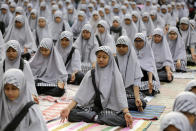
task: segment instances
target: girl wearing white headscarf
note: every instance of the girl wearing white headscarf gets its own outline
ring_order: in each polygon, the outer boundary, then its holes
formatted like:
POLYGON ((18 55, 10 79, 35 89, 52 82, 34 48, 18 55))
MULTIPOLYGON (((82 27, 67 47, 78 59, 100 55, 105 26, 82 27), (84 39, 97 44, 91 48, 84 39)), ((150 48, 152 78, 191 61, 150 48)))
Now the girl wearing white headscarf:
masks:
MULTIPOLYGON (((9 70, 5 72, 1 85, 0 90, 1 95, 0 96, 0 108, 2 108, 0 111, 0 130, 5 130, 5 129, 10 122, 18 115, 25 106, 25 105, 33 100, 32 96, 27 84, 27 81, 24 74, 21 70, 17 69, 9 69, 9 70), (7 89, 10 93, 11 90, 15 97, 16 98, 12 99, 10 97, 8 92, 7 94, 7 89), (13 89, 15 89, 14 91, 13 93, 13 89)), ((38 130, 41 131, 46 131, 48 130, 45 122, 42 116, 42 114, 40 110, 38 105, 34 104, 29 108, 27 113, 16 128, 15 131, 27 131, 25 130, 32 131, 38 130)), ((8 128, 10 128, 9 125, 8 128)))
POLYGON ((13 25, 12 25, 6 34, 4 40, 5 38, 5 42, 6 42, 10 40, 17 40, 20 44, 22 52, 22 54, 32 53, 30 52, 34 51, 38 50, 37 49, 35 41, 33 35, 29 26, 28 21, 26 21, 24 16, 22 15, 17 15, 15 18, 13 25))
POLYGON ((89 71, 85 76, 82 82, 78 91, 70 104, 61 113, 62 121, 66 118, 71 122, 85 121, 90 123, 94 122, 107 125, 114 126, 126 126, 126 124, 131 127, 132 122, 130 113, 129 113, 126 96, 125 90, 122 78, 117 66, 111 50, 108 46, 102 46, 97 49, 96 53, 97 57, 96 67, 93 71, 89 71), (100 61, 102 61, 104 56, 108 58, 107 59, 104 67, 100 61), (122 116, 124 112, 124 117, 122 116))
POLYGON ((164 28, 165 26, 164 19, 163 21, 159 14, 158 15, 156 10, 151 10, 150 15, 150 17, 154 25, 154 28, 164 28))
POLYGON ((65 19, 65 21, 66 19, 69 24, 71 28, 74 23, 74 20, 77 19, 77 13, 73 5, 69 5, 67 8, 67 14, 65 19))
POLYGON ((137 11, 133 11, 132 14, 132 19, 136 26, 137 26, 139 34, 140 33, 146 33, 146 29, 144 24, 143 23, 139 13, 137 11))
POLYGON ((146 29, 146 36, 150 38, 152 37, 152 34, 154 29, 154 25, 152 21, 148 12, 143 12, 142 15, 142 21, 146 29))
MULTIPOLYGON (((194 93, 185 91, 185 92, 180 93, 176 98, 174 102, 173 109, 173 111, 177 111, 183 113, 188 119, 191 126, 194 127, 196 126, 196 95, 194 93)), ((195 128, 192 129, 195 130, 195 128)))
POLYGON ((101 19, 101 20, 105 20, 105 15, 104 8, 99 8, 98 11, 99 15, 101 19))
POLYGON ((109 5, 106 5, 104 9, 105 13, 105 19, 109 25, 110 26, 112 26, 112 21, 111 20, 113 16, 112 17, 111 8, 109 5))
POLYGON ((79 37, 77 39, 74 44, 75 47, 79 50, 80 54, 81 62, 84 63, 89 63, 93 65, 91 66, 95 66, 96 59, 95 52, 98 47, 99 47, 98 42, 94 35, 92 28, 93 27, 89 24, 85 24, 83 27, 79 37), (83 36, 83 35, 85 32, 86 31, 90 33, 90 37, 88 39, 83 36))
POLYGON ((161 7, 161 11, 160 15, 163 20, 164 20, 165 25, 170 25, 172 21, 171 18, 171 16, 168 12, 167 6, 166 5, 162 5, 161 7))
POLYGON ((59 37, 61 32, 64 31, 71 31, 71 29, 68 23, 63 19, 63 15, 61 11, 59 10, 57 11, 56 11, 54 15, 53 20, 50 24, 49 27, 50 27, 49 30, 50 33, 54 42, 55 44, 56 42, 57 41, 59 37))
POLYGON ((48 26, 48 22, 46 18, 44 17, 39 17, 38 20, 35 34, 36 38, 35 36, 36 40, 35 38, 37 46, 38 47, 40 43, 43 38, 51 38, 51 34, 50 34, 48 26))
POLYGON ((4 51, 5 45, 5 44, 2 33, 1 32, 0 30, 0 61, 2 61, 4 59, 5 55, 4 51))
POLYGON ((113 37, 115 42, 116 42, 119 37, 123 35, 126 35, 126 30, 122 27, 121 22, 121 21, 120 17, 116 16, 114 16, 112 22, 112 26, 110 28, 110 33, 112 37, 113 37))
POLYGON ((196 33, 190 24, 189 19, 186 17, 184 17, 180 19, 180 27, 179 31, 185 44, 185 47, 187 55, 187 65, 195 65, 196 59, 195 48, 196 40, 196 36, 195 38, 196 33))
POLYGON ((119 37, 116 43, 117 50, 117 54, 116 61, 123 79, 127 96, 127 99, 129 107, 130 110, 134 110, 143 111, 143 110, 146 106, 146 102, 142 99, 144 98, 142 94, 139 90, 139 88, 141 85, 141 79, 143 76, 138 59, 137 58, 136 54, 131 42, 127 36, 122 36, 120 37, 119 37))
POLYGON ((77 16, 78 16, 76 21, 74 23, 71 28, 74 38, 74 40, 76 40, 81 32, 82 28, 87 22, 86 16, 84 12, 83 11, 79 11, 77 16))
POLYGON ((100 20, 97 26, 98 29, 97 30, 95 34, 96 38, 98 42, 99 46, 108 46, 113 50, 111 51, 115 54, 116 53, 115 42, 113 38, 110 34, 109 31, 108 23, 106 21, 102 20, 100 20), (99 31, 101 30, 105 30, 103 32, 99 31))
POLYGON ((93 32, 95 33, 96 29, 97 29, 97 25, 101 18, 100 17, 98 11, 95 10, 95 12, 94 10, 90 19, 90 23, 92 27, 93 32))
POLYGON ((36 28, 37 24, 37 21, 38 17, 36 9, 32 9, 32 11, 30 13, 28 20, 30 28, 33 33, 35 33, 36 28))
POLYGON ((187 85, 185 91, 190 91, 196 94, 196 80, 191 80, 187 85))
POLYGON ((63 63, 64 63, 62 58, 55 46, 51 38, 43 38, 41 42, 37 52, 36 53, 30 61, 30 66, 32 70, 34 77, 35 83, 36 81, 36 86, 38 94, 43 94, 55 96, 61 96, 64 94, 65 90, 65 86, 67 79, 67 72, 65 67, 63 63), (48 83, 56 86, 46 88, 48 83), (42 86, 38 86, 40 82, 45 84, 42 86))
POLYGON ((154 54, 156 66, 157 68, 160 81, 165 82, 171 82, 173 80, 172 71, 174 71, 175 70, 172 57, 167 40, 165 35, 164 34, 163 30, 159 28, 155 28, 153 32, 153 38, 151 42, 152 49, 154 54))
POLYGON ((160 83, 159 78, 157 73, 157 69, 155 63, 154 55, 150 44, 147 39, 143 33, 137 33, 134 38, 134 43, 135 49, 137 56, 138 59, 144 76, 143 76, 141 80, 142 82, 140 88, 141 91, 146 95, 157 95, 155 94, 159 93, 160 83))
POLYGON ((68 73, 68 78, 67 82, 68 84, 72 84, 79 85, 81 82, 84 76, 84 75, 81 71, 81 63, 80 54, 78 50, 73 47, 73 35, 72 33, 68 31, 65 31, 61 33, 60 38, 57 42, 57 48, 63 59, 66 69, 68 73), (69 44, 67 44, 68 42, 66 41, 69 41, 69 44))
POLYGON ((184 44, 184 41, 183 41, 181 36, 177 28, 175 27, 170 27, 167 35, 167 40, 170 48, 170 52, 171 52, 175 67, 177 72, 186 72, 186 52, 184 44), (172 38, 176 36, 176 39, 172 38))
POLYGON ((14 68, 19 69, 23 71, 26 79, 27 81, 27 86, 31 92, 32 95, 37 96, 38 96, 35 86, 35 85, 32 72, 28 62, 27 61, 22 59, 21 56, 21 50, 19 42, 15 40, 11 40, 6 43, 5 48, 4 56, 6 56, 5 59, 2 60, 0 64, 0 79, 3 80, 3 76, 5 72, 9 69, 14 68), (17 53, 15 56, 14 53, 17 53))
POLYGON ((145 0, 144 8, 142 8, 142 12, 150 12, 152 7, 152 3, 151 0, 145 0))
POLYGON ((162 118, 160 125, 160 131, 162 131, 171 130, 169 131, 176 129, 174 130, 185 131, 192 131, 192 129, 187 118, 186 117, 186 116, 179 112, 171 112, 167 114, 162 118))
POLYGON ((122 27, 126 30, 126 33, 130 40, 133 41, 135 34, 138 33, 138 30, 135 24, 132 19, 131 14, 126 14, 124 18, 122 23, 122 27))
POLYGON ((11 15, 9 11, 9 8, 7 4, 2 4, 1 6, 0 17, 0 21, 4 23, 5 27, 6 28, 7 28, 11 19, 10 20, 11 15))
POLYGON ((38 15, 39 13, 39 17, 44 17, 48 20, 50 16, 50 13, 49 15, 50 11, 45 1, 42 1, 40 4, 39 11, 38 15))

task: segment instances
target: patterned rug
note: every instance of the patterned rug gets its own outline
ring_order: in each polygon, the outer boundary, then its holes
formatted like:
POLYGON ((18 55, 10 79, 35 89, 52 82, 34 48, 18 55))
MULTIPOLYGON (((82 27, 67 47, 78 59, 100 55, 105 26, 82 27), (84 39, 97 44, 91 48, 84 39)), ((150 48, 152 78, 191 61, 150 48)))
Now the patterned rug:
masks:
POLYGON ((60 120, 56 120, 56 121, 51 122, 47 124, 47 126, 49 130, 50 131, 146 131, 149 126, 150 126, 152 122, 151 121, 139 120, 134 120, 133 123, 133 127, 132 129, 128 128, 123 128, 118 126, 116 127, 109 126, 97 124, 95 123, 89 123, 83 122, 69 123, 71 122, 60 123, 60 120))
POLYGON ((147 105, 145 109, 144 108, 144 112, 132 111, 130 111, 131 114, 134 119, 150 120, 158 120, 160 116, 163 112, 165 108, 165 106, 153 105, 147 105))

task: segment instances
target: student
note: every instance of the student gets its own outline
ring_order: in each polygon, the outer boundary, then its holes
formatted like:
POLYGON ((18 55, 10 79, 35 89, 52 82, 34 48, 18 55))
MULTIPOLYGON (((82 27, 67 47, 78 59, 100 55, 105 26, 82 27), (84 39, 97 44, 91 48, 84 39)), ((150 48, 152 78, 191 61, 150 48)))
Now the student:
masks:
POLYGON ((136 25, 138 29, 138 33, 146 33, 146 29, 144 24, 143 23, 141 17, 140 19, 140 15, 137 11, 133 11, 132 14, 132 19, 135 24, 136 25))
POLYGON ((0 81, 3 80, 3 76, 5 72, 9 69, 14 68, 19 69, 24 72, 25 77, 27 81, 27 86, 29 89, 33 97, 34 97, 36 101, 38 96, 35 86, 35 83, 33 79, 33 75, 30 67, 28 62, 27 61, 22 59, 21 56, 21 51, 19 42, 15 40, 11 40, 7 42, 5 46, 5 52, 7 53, 4 53, 6 57, 0 63, 0 81))
POLYGON ((159 27, 160 28, 164 28, 165 26, 164 20, 162 20, 162 19, 158 13, 157 14, 157 10, 151 10, 150 14, 150 18, 152 21, 154 25, 154 28, 158 28, 159 27))
POLYGON ((162 118, 160 125, 160 131, 192 131, 191 127, 187 118, 186 117, 186 116, 179 112, 171 112, 167 114, 162 118))
POLYGON ((180 19, 180 24, 179 31, 182 37, 185 44, 185 47, 187 55, 187 65, 195 65, 196 59, 195 49, 196 37, 195 38, 196 33, 192 27, 191 26, 188 18, 186 17, 184 17, 180 19))
POLYGON ((96 11, 93 11, 90 21, 91 26, 92 26, 93 32, 94 34, 97 28, 97 25, 100 20, 100 17, 98 11, 94 10, 96 11))
POLYGON ((181 36, 177 28, 175 27, 170 27, 167 35, 167 40, 169 44, 171 54, 172 54, 173 61, 177 72, 186 72, 186 52, 184 44, 184 41, 183 41, 181 36))
POLYGON ((7 28, 11 19, 10 20, 11 15, 9 11, 9 8, 7 4, 2 4, 1 6, 0 17, 0 21, 4 23, 5 27, 6 28, 7 28))
POLYGON ((112 51, 115 55, 116 51, 115 46, 115 42, 112 36, 110 35, 109 30, 108 23, 106 21, 102 20, 100 20, 97 26, 97 30, 95 34, 96 38, 98 42, 99 46, 109 46, 112 50, 112 51))
POLYGON ((124 18, 122 26, 123 26, 123 27, 126 31, 127 36, 129 37, 131 41, 133 41, 135 34, 139 32, 138 31, 137 27, 133 21, 131 15, 130 14, 126 14, 124 18))
POLYGON ((150 38, 152 38, 152 34, 154 29, 154 25, 151 19, 150 20, 150 16, 148 12, 143 12, 142 15, 142 21, 146 29, 146 36, 150 38))
POLYGON ((48 23, 47 19, 44 17, 39 17, 38 19, 38 23, 36 29, 36 35, 35 33, 36 39, 35 38, 37 47, 39 47, 39 45, 42 39, 45 38, 50 38, 51 36, 50 31, 49 33, 48 23))
POLYGON ((73 5, 69 5, 67 8, 67 17, 66 15, 67 18, 66 19, 68 22, 70 26, 71 28, 74 23, 74 21, 77 17, 77 13, 73 5))
POLYGON ((111 126, 126 126, 132 127, 132 118, 129 112, 127 102, 125 90, 122 78, 119 71, 112 53, 111 49, 107 46, 100 46, 96 52, 97 60, 95 69, 93 71, 89 71, 85 76, 82 82, 78 91, 70 104, 66 108, 62 110, 61 115, 62 121, 66 119, 71 122, 77 122, 84 121, 89 123, 93 123, 93 122, 101 124, 105 124, 111 126))
POLYGON ((151 43, 152 49, 154 54, 156 66, 160 82, 172 82, 173 80, 172 70, 173 72, 175 69, 173 63, 172 55, 171 54, 168 43, 164 34, 163 30, 159 28, 155 28, 153 32, 153 37, 151 43))
MULTIPOLYGON (((194 127, 195 127, 196 121, 196 95, 194 93, 190 92, 183 92, 179 94, 176 98, 174 102, 173 109, 173 111, 177 111, 183 113, 188 119, 191 126, 194 127)), ((195 130, 194 128, 192 129, 195 130)))
POLYGON ((30 13, 28 20, 30 28, 33 33, 35 33, 36 28, 37 24, 38 17, 37 14, 37 10, 35 9, 33 9, 30 13))
POLYGON ((87 22, 86 16, 84 12, 83 11, 79 11, 78 14, 77 20, 75 21, 71 28, 72 32, 73 32, 74 40, 76 40, 81 32, 82 28, 87 22))
POLYGON ((145 107, 146 107, 146 103, 143 99, 144 97, 140 91, 139 92, 139 88, 141 85, 141 79, 143 76, 138 59, 137 58, 134 48, 133 48, 129 39, 127 36, 123 36, 119 37, 116 43, 116 47, 117 53, 116 61, 123 79, 127 96, 127 99, 130 111, 131 110, 137 110, 142 112, 145 107))
POLYGON ((91 67, 95 67, 96 59, 96 57, 95 52, 98 47, 99 47, 98 42, 95 36, 94 35, 92 28, 93 27, 89 24, 85 24, 83 27, 80 35, 75 42, 74 45, 79 51, 80 53, 81 62, 84 63, 91 63, 89 64, 93 66, 91 67))
POLYGON ((37 52, 36 53, 30 61, 30 66, 32 70, 34 77, 38 94, 44 94, 54 96, 61 96, 65 93, 65 89, 67 78, 67 72, 63 61, 61 56, 55 46, 51 38, 44 38, 41 42, 37 52))
POLYGON ((119 37, 123 35, 126 35, 126 31, 125 30, 121 25, 121 21, 120 17, 116 16, 114 16, 112 22, 112 26, 110 28, 110 33, 112 37, 113 37, 115 42, 116 42, 119 37))
POLYGON ((143 33, 138 33, 135 35, 134 42, 135 49, 137 56, 137 57, 139 61, 141 68, 142 71, 144 76, 143 76, 141 80, 142 82, 140 87, 140 91, 144 93, 146 95, 151 95, 153 96, 159 93, 160 83, 159 78, 157 73, 157 69, 155 63, 154 55, 150 44, 147 39, 143 33))
POLYGON ((71 29, 69 25, 63 18, 63 13, 59 10, 57 11, 56 11, 54 15, 53 20, 49 25, 50 29, 49 27, 50 31, 49 29, 52 38, 55 44, 56 42, 57 41, 59 37, 61 32, 64 31, 71 31, 71 29))
MULTIPOLYGON (((22 51, 22 55, 29 54, 30 54, 37 50, 36 44, 32 33, 30 29, 29 24, 25 22, 29 22, 27 21, 26 21, 24 16, 22 15, 17 15, 15 18, 14 23, 10 29, 6 34, 5 39, 4 37, 5 41, 6 42, 10 40, 19 40, 17 41, 21 44, 20 45, 22 51)), ((29 56, 25 58, 28 59, 26 60, 30 59, 30 56, 29 56)))
POLYGON ((27 82, 25 78, 24 74, 21 70, 17 69, 8 69, 10 70, 6 71, 3 77, 2 84, 0 90, 1 95, 0 96, 0 130, 7 131, 15 130, 18 131, 27 131, 25 130, 32 131, 38 130, 41 131, 46 131, 48 130, 45 122, 42 116, 42 114, 38 106, 39 105, 34 104, 32 96, 26 83, 27 82), (27 104, 31 105, 28 109, 26 114, 24 113, 26 112, 22 111, 27 104), (19 114, 25 117, 18 117, 19 114), (21 120, 19 119, 22 118, 21 120))
POLYGON ((68 31, 65 31, 61 33, 59 41, 57 43, 57 49, 61 55, 64 62, 64 64, 68 73, 68 78, 67 82, 68 84, 72 84, 79 85, 81 82, 84 76, 84 75, 81 71, 81 63, 80 54, 78 50, 73 47, 73 35, 72 33, 68 31))

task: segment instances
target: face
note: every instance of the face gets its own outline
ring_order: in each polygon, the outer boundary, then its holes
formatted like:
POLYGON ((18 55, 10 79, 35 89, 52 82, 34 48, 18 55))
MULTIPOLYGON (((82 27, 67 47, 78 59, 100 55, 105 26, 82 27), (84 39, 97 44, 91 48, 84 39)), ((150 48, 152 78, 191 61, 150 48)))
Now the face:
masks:
POLYGON ((46 8, 47 7, 41 6, 41 10, 44 11, 46 8))
POLYGON ((31 13, 31 17, 32 19, 36 19, 36 15, 33 13, 31 13))
POLYGON ((56 10, 52 10, 52 14, 55 14, 56 10))
POLYGON ((72 9, 68 9, 68 14, 73 14, 73 10, 72 9))
POLYGON ((15 15, 16 16, 21 15, 21 13, 20 12, 16 12, 15 15))
POLYGON ((60 17, 56 17, 55 20, 56 23, 60 23, 61 22, 61 18, 60 17))
POLYGON ((106 8, 105 11, 106 14, 110 14, 110 10, 106 8))
POLYGON ((131 4, 131 6, 134 10, 136 7, 136 5, 135 4, 131 4))
POLYGON ((178 36, 176 32, 172 31, 170 32, 169 32, 168 36, 170 40, 176 40, 178 36))
POLYGON ((40 48, 40 52, 44 57, 48 57, 50 55, 51 51, 48 49, 41 47, 40 48))
POLYGON ((148 1, 146 2, 146 6, 150 6, 151 3, 148 1))
POLYGON ((184 31, 188 30, 189 26, 188 24, 181 23, 180 25, 180 29, 184 31))
POLYGON ((130 19, 126 19, 124 20, 126 25, 130 25, 131 24, 131 20, 130 19))
POLYGON ((118 21, 114 20, 113 22, 113 26, 117 28, 118 26, 119 28, 119 24, 118 21))
POLYGON ((91 33, 89 31, 85 30, 83 30, 82 33, 82 38, 86 40, 90 39, 91 35, 91 33))
POLYGON ((43 19, 39 19, 39 26, 40 28, 44 28, 46 24, 46 21, 43 19))
POLYGON ((12 13, 15 12, 15 7, 10 7, 10 10, 12 13))
POLYGON ((64 37, 65 38, 61 39, 61 45, 63 48, 67 48, 69 46, 70 42, 68 38, 64 37))
POLYGON ((196 87, 194 87, 191 89, 191 93, 192 91, 195 95, 196 93, 196 87))
POLYGON ((119 11, 119 9, 118 8, 114 8, 113 11, 114 13, 118 13, 119 11))
POLYGON ((1 9, 2 14, 6 14, 7 12, 7 10, 5 9, 1 9))
POLYGON ((80 15, 78 16, 78 20, 82 22, 84 19, 84 17, 80 15))
POLYGON ((156 17, 155 15, 150 15, 150 16, 153 21, 157 18, 156 17))
POLYGON ((143 40, 140 38, 136 38, 134 41, 134 42, 136 49, 140 50, 141 49, 144 47, 144 40, 143 40))
POLYGON ((96 13, 95 15, 94 13, 93 18, 95 21, 99 19, 99 17, 96 13))
POLYGON ((104 17, 104 13, 101 11, 99 11, 99 15, 102 17, 104 17))
POLYGON ((97 27, 98 27, 99 34, 100 32, 101 34, 105 32, 105 30, 104 26, 103 26, 99 24, 97 27))
POLYGON ((97 63, 100 68, 103 68, 107 66, 109 61, 109 57, 105 52, 101 51, 99 51, 99 53, 98 51, 96 55, 97 61, 97 63))
POLYGON ((93 10, 93 9, 94 8, 90 7, 88 8, 91 13, 93 10))
POLYGON ((117 52, 122 56, 125 56, 123 55, 127 54, 128 50, 128 46, 123 44, 120 44, 116 45, 117 52))
POLYGON ((9 47, 6 52, 6 56, 7 56, 9 60, 13 61, 14 60, 18 57, 18 53, 14 48, 10 47, 9 47))
POLYGON ((162 36, 155 34, 153 37, 154 42, 158 44, 159 43, 162 41, 162 36))
POLYGON ((124 9, 122 9, 122 13, 125 14, 126 14, 126 10, 124 9))
POLYGON ((142 19, 144 23, 148 22, 148 17, 146 16, 145 15, 142 19))
POLYGON ((186 113, 188 112, 183 112, 183 113, 188 119, 191 125, 193 125, 196 119, 196 116, 194 114, 186 113))
POLYGON ((11 84, 6 84, 4 87, 4 91, 6 96, 10 101, 14 101, 15 100, 19 97, 20 91, 17 87, 11 84))
POLYGON ((19 22, 20 21, 15 21, 15 27, 19 29, 23 27, 23 23, 19 22))
POLYGON ((163 131, 181 131, 179 130, 175 127, 176 126, 171 125, 170 125, 163 131))
POLYGON ((164 15, 167 11, 166 9, 161 9, 161 11, 164 15))
POLYGON ((28 7, 28 11, 31 12, 32 8, 30 7, 28 7))
POLYGON ((135 15, 132 15, 132 19, 135 23, 139 20, 138 19, 135 15))

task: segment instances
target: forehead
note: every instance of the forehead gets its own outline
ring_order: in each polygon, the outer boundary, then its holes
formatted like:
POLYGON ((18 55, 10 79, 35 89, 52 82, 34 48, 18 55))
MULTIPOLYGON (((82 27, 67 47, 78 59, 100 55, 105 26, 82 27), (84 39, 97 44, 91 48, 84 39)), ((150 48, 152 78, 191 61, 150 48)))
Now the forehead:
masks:
POLYGON ((99 55, 104 55, 109 56, 107 53, 101 50, 99 51, 97 51, 96 53, 97 57, 99 55))

